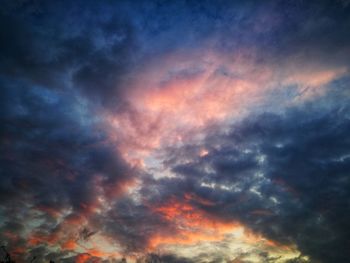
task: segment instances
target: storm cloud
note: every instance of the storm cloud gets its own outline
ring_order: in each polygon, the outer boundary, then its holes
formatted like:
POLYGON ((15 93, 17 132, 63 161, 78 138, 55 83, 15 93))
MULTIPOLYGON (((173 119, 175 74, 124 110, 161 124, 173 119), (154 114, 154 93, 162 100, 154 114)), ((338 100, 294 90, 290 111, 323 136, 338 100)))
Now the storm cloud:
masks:
POLYGON ((46 262, 50 260, 66 262, 233 262, 347 262, 349 257, 350 187, 350 137, 349 80, 350 42, 350 5, 348 1, 200 1, 47 1, 15 0, 2 3, 0 10, 0 242, 17 262, 46 262))

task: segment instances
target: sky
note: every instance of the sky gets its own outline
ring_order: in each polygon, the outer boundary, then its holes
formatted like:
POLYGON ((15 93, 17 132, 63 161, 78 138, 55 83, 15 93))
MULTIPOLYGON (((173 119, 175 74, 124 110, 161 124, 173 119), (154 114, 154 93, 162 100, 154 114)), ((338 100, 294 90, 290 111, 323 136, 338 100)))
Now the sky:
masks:
POLYGON ((350 0, 203 1, 177 0, 171 1, 51 0, 3 0, 0 8, 0 243, 17 263, 28 262, 99 263, 116 262, 212 263, 349 263, 350 250, 350 0))

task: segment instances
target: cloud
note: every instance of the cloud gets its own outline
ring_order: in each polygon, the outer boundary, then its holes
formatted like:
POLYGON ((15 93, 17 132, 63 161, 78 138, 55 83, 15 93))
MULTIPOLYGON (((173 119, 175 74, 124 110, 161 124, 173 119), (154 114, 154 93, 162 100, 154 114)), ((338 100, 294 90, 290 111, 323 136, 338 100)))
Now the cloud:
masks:
POLYGON ((18 261, 29 260, 35 255, 39 261, 55 260, 91 262, 113 261, 124 256, 133 259, 159 249, 161 260, 168 262, 247 262, 276 261, 305 262, 308 256, 314 262, 346 262, 348 255, 348 223, 349 118, 349 6, 343 1, 269 1, 263 4, 258 1, 219 1, 215 3, 193 1, 159 2, 64 1, 56 2, 39 1, 6 1, 0 8, 0 103, 1 139, 0 162, 0 238, 18 261))
POLYGON ((68 101, 55 91, 49 91, 39 87, 28 88, 25 83, 13 83, 5 87, 5 91, 2 106, 4 110, 1 120, 4 126, 1 132, 2 148, 1 153, 1 212, 3 219, 1 223, 2 232, 1 239, 7 240, 11 248, 33 246, 44 244, 51 246, 61 245, 62 248, 70 250, 75 247, 73 240, 77 230, 71 227, 75 224, 88 224, 91 215, 96 212, 104 206, 104 202, 108 202, 125 191, 125 185, 132 181, 136 172, 121 159, 116 148, 112 145, 106 144, 106 138, 99 128, 98 122, 87 120, 82 115, 76 100, 72 98, 68 101), (32 222, 38 222, 31 226, 32 222))
POLYGON ((121 15, 111 13, 105 14, 103 5, 82 2, 70 3, 66 1, 59 3, 49 3, 41 1, 37 3, 15 1, 13 5, 3 5, 1 15, 1 38, 7 41, 2 41, 1 52, 0 56, 2 61, 0 68, 2 73, 9 77, 30 81, 30 83, 56 89, 65 89, 72 85, 79 92, 91 99, 97 104, 116 107, 121 100, 120 95, 122 78, 126 76, 127 69, 132 61, 132 53, 135 48, 136 43, 131 22, 121 15), (77 22, 76 13, 80 13, 81 24, 77 22), (87 17, 94 15, 94 20, 88 20, 87 17))
POLYGON ((254 231, 283 244, 296 244, 302 253, 322 262, 345 261, 348 255, 346 247, 347 241, 346 235, 341 229, 347 228, 346 201, 348 197, 348 187, 349 181, 346 174, 349 167, 347 130, 349 129, 348 109, 329 111, 306 112, 306 108, 288 110, 284 116, 273 114, 266 114, 250 117, 232 127, 231 132, 224 135, 214 135, 204 140, 208 154, 203 157, 198 156, 183 163, 170 164, 175 173, 191 179, 182 179, 193 185, 189 188, 180 187, 173 190, 178 193, 179 189, 191 189, 191 193, 206 201, 207 205, 192 198, 193 203, 211 215, 215 215, 230 220, 236 220, 249 227, 254 231))

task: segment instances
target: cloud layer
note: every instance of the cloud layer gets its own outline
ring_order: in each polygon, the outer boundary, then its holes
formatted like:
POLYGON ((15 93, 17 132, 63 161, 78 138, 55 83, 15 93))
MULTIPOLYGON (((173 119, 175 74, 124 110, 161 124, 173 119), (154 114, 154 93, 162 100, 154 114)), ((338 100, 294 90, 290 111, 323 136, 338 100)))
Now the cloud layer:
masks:
POLYGON ((4 245, 17 262, 45 262, 52 260, 66 262, 251 262, 347 262, 349 257, 350 151, 349 67, 350 55, 349 19, 350 5, 347 1, 244 1, 220 1, 212 2, 182 1, 169 2, 159 1, 59 1, 20 1, 5 1, 0 8, 0 119, 2 124, 0 131, 0 245, 4 245))

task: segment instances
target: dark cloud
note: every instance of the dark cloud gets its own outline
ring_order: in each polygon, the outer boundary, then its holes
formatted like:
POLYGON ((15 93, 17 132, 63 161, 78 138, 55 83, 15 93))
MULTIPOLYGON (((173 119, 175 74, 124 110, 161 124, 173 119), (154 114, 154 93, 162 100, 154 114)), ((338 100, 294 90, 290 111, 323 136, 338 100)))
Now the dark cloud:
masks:
POLYGON ((139 204, 131 199, 120 199, 107 215, 103 215, 99 220, 100 228, 108 235, 119 241, 126 253, 142 252, 149 247, 149 242, 152 237, 157 234, 165 231, 169 231, 173 228, 165 219, 150 209, 150 207, 144 204, 139 204))
MULTIPOLYGON (((118 145, 106 133, 105 113, 124 111, 132 123, 146 122, 132 110, 125 96, 131 80, 136 80, 139 72, 161 59, 179 50, 190 55, 195 49, 229 54, 245 49, 257 54, 257 65, 266 63, 277 71, 285 69, 287 75, 297 68, 323 70, 344 69, 347 74, 350 58, 349 46, 350 6, 346 1, 268 1, 262 4, 258 1, 175 1, 171 3, 164 1, 19 1, 4 1, 0 8, 0 141, 0 240, 18 255, 18 260, 29 260, 36 255, 38 261, 63 258, 68 262, 75 262, 79 256, 62 249, 62 253, 49 249, 50 243, 47 237, 58 238, 64 230, 64 222, 85 218, 89 225, 79 225, 69 237, 86 241, 98 233, 110 237, 126 253, 143 253, 154 235, 171 232, 176 234, 177 228, 153 209, 174 199, 183 200, 187 194, 196 197, 185 201, 210 217, 226 221, 237 220, 263 236, 284 244, 296 244, 301 252, 317 262, 347 262, 349 257, 350 199, 349 193, 350 147, 349 135, 348 78, 344 77, 329 83, 325 94, 308 104, 279 112, 252 115, 222 132, 221 127, 214 125, 205 129, 206 136, 201 142, 158 150, 163 155, 161 164, 179 177, 155 179, 149 170, 141 174, 124 161, 118 145), (137 179, 141 186, 129 196, 122 195, 125 185, 137 179), (94 213, 101 203, 106 201, 108 209, 94 213), (204 147, 209 153, 201 157, 197 155, 204 147), (25 257, 18 248, 28 249, 25 257)), ((184 70, 180 67, 167 75, 163 84, 190 78, 202 73, 200 67, 184 70)), ((175 255, 162 255, 159 259, 165 262, 193 262, 175 255)), ((289 100, 282 93, 288 93, 285 89, 272 95, 274 102, 289 100)), ((216 263, 224 260, 224 256, 203 254, 196 261, 211 256, 216 263)), ((214 73, 229 75, 229 70, 223 65, 214 73)), ((262 260, 272 261, 268 254, 261 254, 262 260)), ((243 256, 235 258, 232 262, 244 262, 243 256)), ((91 262, 101 259, 86 254, 91 262)), ((301 256, 289 262, 304 262, 301 256)), ((145 135, 144 124, 137 128, 145 135)))
POLYGON ((172 164, 176 173, 184 175, 186 179, 169 179, 164 188, 171 194, 192 191, 200 197, 216 204, 215 206, 206 206, 193 200, 196 205, 210 214, 232 220, 237 219, 256 231, 276 241, 287 244, 296 243, 302 252, 321 262, 345 262, 349 256, 347 248, 350 233, 343 230, 349 228, 349 179, 347 175, 350 167, 348 131, 350 127, 348 108, 330 111, 313 111, 307 108, 288 110, 284 116, 273 114, 265 114, 249 118, 234 126, 228 135, 215 135, 205 141, 210 153, 206 156, 194 159, 184 164, 172 164), (189 183, 195 185, 183 187, 189 183), (201 178, 193 181, 194 177, 201 178), (170 189, 167 185, 173 185, 170 189))
POLYGON ((280 38, 276 38, 281 41, 280 44, 280 48, 285 48, 291 52, 301 52, 305 55, 318 55, 322 57, 321 59, 326 57, 335 62, 339 62, 341 61, 346 63, 349 52, 346 46, 348 46, 350 40, 349 36, 345 32, 349 26, 350 21, 348 15, 350 10, 348 6, 344 6, 342 1, 323 1, 319 2, 315 1, 310 1, 310 3, 290 3, 281 1, 279 8, 286 16, 291 26, 290 26, 287 34, 284 32, 280 32, 280 38), (327 51, 330 48, 336 48, 337 52, 332 57, 328 55, 327 51), (346 55, 346 57, 341 58, 339 54, 346 55))
MULTIPOLYGON (((347 175, 349 168, 349 111, 347 107, 338 107, 331 110, 310 104, 305 106, 288 110, 284 115, 266 114, 252 116, 231 127, 231 132, 222 134, 216 133, 206 138, 203 145, 188 145, 179 149, 167 150, 168 156, 173 156, 165 164, 182 177, 156 180, 144 178, 144 186, 139 193, 155 206, 166 203, 174 197, 183 198, 186 193, 193 193, 199 198, 190 200, 190 204, 206 212, 208 216, 212 216, 224 220, 237 220, 248 226, 254 231, 283 244, 296 244, 301 252, 319 262, 345 262, 349 256, 347 250, 349 233, 343 230, 348 228, 349 214, 349 182, 347 175), (196 152, 204 146, 209 152, 205 157, 194 157, 196 152)), ((143 244, 159 229, 169 227, 154 214, 150 214, 140 207, 129 208, 129 214, 119 207, 115 209, 129 218, 117 228, 130 225, 130 229, 138 229, 135 233, 147 233, 143 228, 149 227, 149 234, 133 236, 133 242, 141 239, 143 244), (137 219, 137 224, 131 226, 129 222, 133 222, 137 219)), ((131 236, 119 232, 114 236, 131 236)), ((303 258, 296 258, 293 262, 303 262, 303 258)), ((111 215, 107 218, 118 218, 111 215)))
POLYGON ((94 102, 116 109, 123 103, 121 91, 139 68, 144 66, 146 62, 169 52, 186 47, 191 49, 197 46, 203 47, 208 46, 220 52, 249 47, 263 51, 258 58, 279 64, 284 63, 286 56, 291 60, 297 60, 301 56, 305 56, 315 63, 340 66, 348 65, 349 55, 347 47, 350 40, 346 33, 349 26, 348 14, 350 6, 344 6, 341 1, 301 2, 271 1, 264 6, 255 1, 248 1, 244 4, 230 1, 221 1, 215 4, 184 1, 169 3, 159 1, 134 3, 122 2, 118 3, 85 1, 72 2, 64 1, 58 3, 43 1, 5 1, 0 13, 1 62, 0 69, 3 75, 29 80, 36 84, 59 89, 72 85, 94 102), (327 50, 331 48, 338 51, 331 56, 327 50))
POLYGON ((164 262, 171 263, 190 263, 194 262, 192 260, 180 257, 178 257, 175 255, 168 254, 164 255, 159 255, 152 253, 151 253, 142 257, 137 260, 137 263, 160 263, 164 262))
POLYGON ((3 75, 30 81, 34 85, 42 85, 50 88, 63 89, 72 85, 95 102, 103 105, 116 107, 121 100, 120 93, 122 79, 126 77, 127 70, 132 62, 132 55, 136 56, 136 41, 130 19, 125 18, 120 5, 112 5, 105 3, 107 6, 85 2, 71 3, 67 1, 57 3, 42 1, 13 1, 17 4, 10 4, 2 6, 0 14, 1 27, 0 32, 1 43, 0 52, 1 63, 0 68, 3 75), (116 11, 116 13, 109 12, 108 6, 116 11))
POLYGON ((32 234, 43 237, 58 234, 63 226, 57 219, 57 214, 70 212, 66 217, 79 216, 87 217, 94 207, 98 206, 98 197, 103 197, 108 200, 123 190, 123 185, 133 178, 134 172, 122 159, 114 145, 105 143, 106 136, 99 128, 99 123, 84 115, 81 104, 74 98, 66 99, 61 93, 38 87, 28 87, 26 83, 18 83, 12 82, 11 85, 3 81, 5 87, 2 99, 3 114, 1 118, 2 127, 1 132, 1 182, 0 189, 1 201, 2 229, 1 240, 8 240, 8 247, 27 246, 24 238, 28 223, 33 220, 45 220, 40 226, 40 231, 34 229, 32 234))

